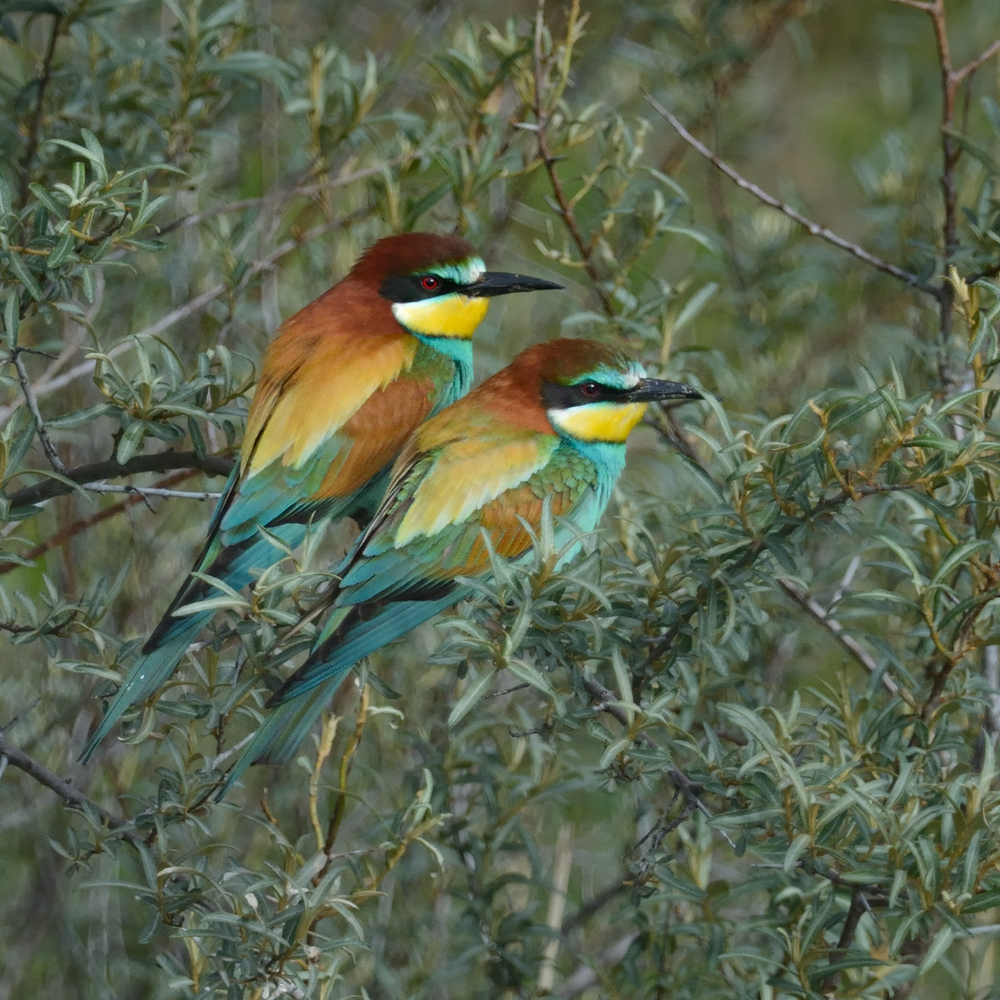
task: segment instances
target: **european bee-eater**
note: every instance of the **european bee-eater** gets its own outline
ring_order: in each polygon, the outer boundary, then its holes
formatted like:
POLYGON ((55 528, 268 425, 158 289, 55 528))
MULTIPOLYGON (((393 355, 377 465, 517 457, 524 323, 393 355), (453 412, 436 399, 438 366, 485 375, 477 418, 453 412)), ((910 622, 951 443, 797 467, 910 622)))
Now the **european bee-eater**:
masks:
POLYGON ((594 530, 624 467, 626 439, 653 400, 701 399, 699 391, 681 384, 647 378, 641 364, 596 341, 562 339, 527 349, 507 367, 418 428, 396 461, 389 490, 373 520, 338 569, 339 584, 325 600, 334 610, 307 659, 267 702, 273 710, 232 769, 220 798, 251 762, 288 763, 352 665, 472 592, 455 578, 489 573, 490 549, 511 560, 528 555, 533 540, 526 524, 538 533, 547 499, 555 518, 557 550, 572 541, 572 532, 594 530))
POLYGON ((164 685, 190 644, 214 613, 210 610, 175 618, 176 609, 204 599, 214 588, 194 574, 209 574, 237 590, 251 582, 251 568, 264 568, 282 559, 282 552, 258 533, 262 526, 292 547, 300 543, 311 519, 350 516, 363 521, 374 511, 386 488, 391 463, 419 423, 466 394, 472 379, 472 335, 486 315, 491 296, 562 287, 551 282, 516 274, 489 272, 473 247, 459 237, 414 233, 386 237, 367 249, 344 279, 284 323, 264 354, 261 376, 249 413, 240 459, 215 510, 201 554, 149 639, 80 759, 86 761, 123 712, 164 685))

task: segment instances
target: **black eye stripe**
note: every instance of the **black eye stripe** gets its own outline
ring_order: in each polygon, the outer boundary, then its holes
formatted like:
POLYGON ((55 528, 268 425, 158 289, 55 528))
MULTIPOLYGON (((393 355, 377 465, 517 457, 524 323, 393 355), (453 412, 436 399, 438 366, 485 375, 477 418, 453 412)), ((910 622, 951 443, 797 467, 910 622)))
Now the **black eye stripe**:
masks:
POLYGON ((436 274, 426 272, 421 274, 402 276, 390 276, 383 281, 379 289, 379 294, 390 301, 397 303, 406 303, 425 300, 449 294, 461 288, 458 283, 436 274), (437 281, 436 287, 429 289, 423 288, 422 281, 429 276, 437 281))
POLYGON ((600 402, 624 402, 629 390, 605 385, 594 380, 587 380, 574 385, 565 385, 549 382, 543 384, 541 393, 544 409, 563 409, 600 402))

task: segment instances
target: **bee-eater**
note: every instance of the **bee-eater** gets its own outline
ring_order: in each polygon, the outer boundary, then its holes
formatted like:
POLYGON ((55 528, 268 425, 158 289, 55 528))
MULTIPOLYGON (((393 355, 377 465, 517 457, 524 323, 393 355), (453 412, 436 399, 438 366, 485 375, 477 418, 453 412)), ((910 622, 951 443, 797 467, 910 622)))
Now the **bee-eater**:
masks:
POLYGON ((571 543, 574 531, 592 532, 608 504, 613 488, 625 465, 625 441, 652 401, 701 399, 700 392, 682 384, 648 378, 640 364, 616 350, 593 340, 562 339, 531 347, 477 389, 420 425, 399 456, 383 503, 338 570, 339 584, 324 600, 334 610, 306 660, 268 700, 272 711, 231 771, 220 798, 251 762, 288 763, 352 665, 472 592, 455 579, 489 573, 490 549, 511 560, 528 555, 533 541, 528 526, 538 534, 546 500, 556 521, 556 549, 571 543))
POLYGON ((466 394, 472 379, 472 335, 486 315, 491 296, 562 287, 557 284, 528 276, 488 271, 474 248, 462 238, 425 233, 388 236, 366 250, 344 279, 284 323, 265 352, 260 379, 249 413, 240 459, 215 510, 204 546, 194 566, 148 640, 80 759, 86 762, 123 712, 162 686, 214 611, 175 617, 177 609, 204 599, 214 588, 196 574, 210 575, 238 590, 252 581, 251 568, 265 569, 284 555, 258 532, 262 526, 293 548, 302 541, 309 521, 346 515, 364 521, 371 515, 385 491, 392 462, 412 432, 426 418, 466 394))

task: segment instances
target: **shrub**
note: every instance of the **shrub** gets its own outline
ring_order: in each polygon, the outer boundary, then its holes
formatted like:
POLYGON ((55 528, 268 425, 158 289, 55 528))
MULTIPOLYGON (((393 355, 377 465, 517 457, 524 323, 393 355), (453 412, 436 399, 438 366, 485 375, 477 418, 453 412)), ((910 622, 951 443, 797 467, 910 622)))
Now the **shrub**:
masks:
POLYGON ((997 504, 1000 294, 998 16, 991 4, 887 3, 856 17, 810 2, 579 4, 560 10, 409 9, 382 0, 334 8, 204 0, 19 0, 0 4, 0 297, 3 337, 1 627, 9 636, 1 670, 2 995, 246 997, 981 997, 992 994, 1000 901, 997 504), (238 446, 261 347, 280 321, 328 286, 380 234, 414 227, 466 233, 496 263, 560 279, 570 297, 496 306, 476 349, 484 372, 556 331, 618 340, 658 369, 708 389, 705 405, 650 413, 604 529, 562 570, 544 531, 530 565, 504 565, 449 617, 368 659, 291 768, 255 768, 221 806, 206 800, 279 676, 281 635, 327 578, 351 526, 320 526, 247 594, 219 598, 216 622, 154 704, 135 712, 86 769, 73 759, 191 559, 238 446), (776 169, 805 181, 750 185, 699 141, 766 177, 776 169), (773 154, 777 115, 807 144, 773 154), (808 222, 807 194, 834 232, 808 222))

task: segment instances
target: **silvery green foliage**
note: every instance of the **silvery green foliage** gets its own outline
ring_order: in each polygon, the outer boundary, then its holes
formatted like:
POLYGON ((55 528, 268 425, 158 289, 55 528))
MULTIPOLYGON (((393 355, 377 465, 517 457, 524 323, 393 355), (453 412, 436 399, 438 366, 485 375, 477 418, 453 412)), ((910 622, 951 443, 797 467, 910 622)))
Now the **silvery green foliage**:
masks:
MULTIPOLYGON (((205 997, 804 997, 986 997, 996 976, 991 948, 1000 904, 997 687, 998 319, 997 78, 981 69, 958 136, 956 243, 943 255, 939 184, 937 65, 897 39, 929 28, 918 11, 890 8, 846 42, 820 3, 585 3, 532 20, 462 5, 417 12, 388 0, 327 10, 297 3, 0 1, 0 310, 3 326, 2 470, 0 724, 4 738, 86 793, 68 810, 11 757, 0 784, 0 994, 205 997), (72 760, 201 542, 209 511, 193 499, 89 493, 93 481, 217 491, 237 449, 262 347, 279 321, 325 289, 380 234, 410 227, 464 231, 495 265, 560 279, 568 296, 500 304, 476 343, 483 372, 554 332, 614 338, 642 356, 652 371, 704 385, 706 403, 647 415, 607 522, 564 564, 547 520, 528 563, 495 563, 469 602, 362 665, 289 769, 253 769, 222 806, 208 798, 319 622, 293 626, 327 586, 353 526, 316 524, 298 551, 271 537, 279 560, 247 594, 218 590, 215 621, 155 703, 135 710, 86 771, 72 760), (677 139, 641 95, 646 89, 738 162, 752 156, 762 105, 786 121, 788 110, 751 71, 756 59, 805 80, 824 57, 851 64, 855 44, 879 60, 878 97, 850 105, 851 143, 818 138, 802 177, 825 155, 852 185, 853 208, 827 201, 827 218, 915 276, 908 287, 803 234, 790 219, 682 165, 677 139), (22 366, 63 470, 49 462, 16 366, 22 366)), ((986 0, 949 20, 954 51, 978 51, 1000 28, 986 0)), ((764 169, 765 186, 805 211, 802 194, 764 169)))

